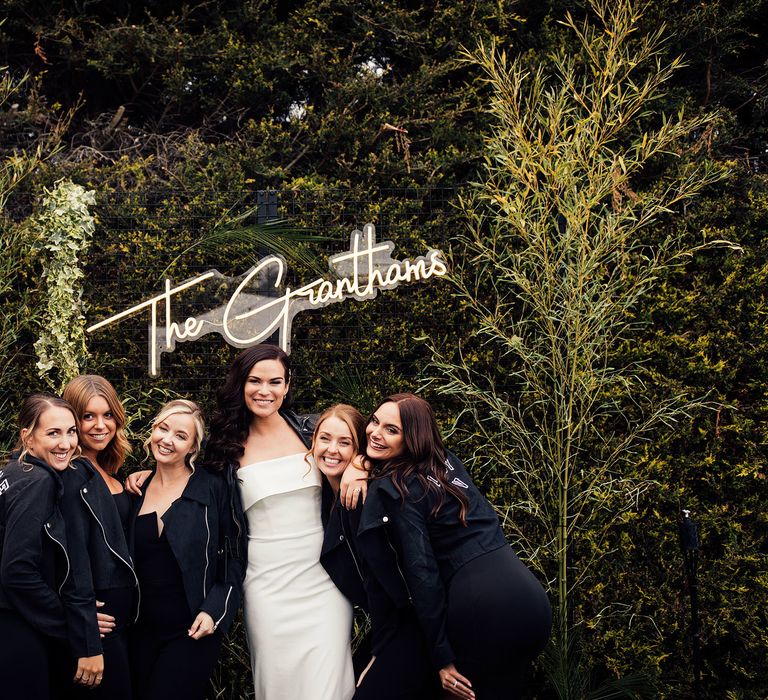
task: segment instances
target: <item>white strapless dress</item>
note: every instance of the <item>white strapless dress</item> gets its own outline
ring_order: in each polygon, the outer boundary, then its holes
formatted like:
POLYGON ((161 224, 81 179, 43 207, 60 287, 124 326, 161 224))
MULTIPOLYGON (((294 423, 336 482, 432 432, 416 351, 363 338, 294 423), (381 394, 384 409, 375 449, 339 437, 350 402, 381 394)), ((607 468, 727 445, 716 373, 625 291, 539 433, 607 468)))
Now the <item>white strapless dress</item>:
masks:
POLYGON ((314 463, 308 464, 300 453, 243 466, 238 470, 239 486, 249 529, 248 565, 244 585, 244 612, 254 680, 255 700, 349 700, 354 693, 354 676, 350 651, 352 612, 350 604, 334 585, 319 561, 323 538, 321 515, 321 475, 314 463))

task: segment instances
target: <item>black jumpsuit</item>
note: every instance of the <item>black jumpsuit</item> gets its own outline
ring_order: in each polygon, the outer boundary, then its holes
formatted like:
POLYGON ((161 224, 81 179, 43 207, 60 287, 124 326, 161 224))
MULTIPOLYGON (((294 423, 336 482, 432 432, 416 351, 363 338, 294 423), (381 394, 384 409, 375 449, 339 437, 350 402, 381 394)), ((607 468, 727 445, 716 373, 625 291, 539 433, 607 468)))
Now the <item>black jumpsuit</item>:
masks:
POLYGON ((196 615, 192 613, 187 602, 181 571, 169 544, 165 531, 158 535, 157 513, 152 512, 136 517, 134 543, 136 571, 141 583, 142 600, 139 619, 132 632, 131 654, 135 696, 143 700, 166 700, 170 697, 179 697, 188 700, 205 697, 208 682, 217 662, 222 641, 221 630, 197 640, 193 639, 187 634, 196 615))

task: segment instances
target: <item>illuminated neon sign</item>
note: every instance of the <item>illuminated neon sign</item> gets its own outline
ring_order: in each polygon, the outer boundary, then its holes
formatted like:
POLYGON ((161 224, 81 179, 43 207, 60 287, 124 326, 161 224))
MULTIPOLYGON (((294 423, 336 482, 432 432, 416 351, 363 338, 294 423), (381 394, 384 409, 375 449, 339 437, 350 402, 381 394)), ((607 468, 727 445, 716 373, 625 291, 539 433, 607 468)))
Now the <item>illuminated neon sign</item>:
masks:
POLYGON ((254 345, 268 338, 277 330, 279 346, 290 353, 291 324, 294 317, 301 311, 319 308, 351 298, 361 301, 375 298, 379 290, 393 289, 400 284, 424 280, 447 274, 447 266, 440 251, 432 249, 418 259, 398 261, 390 257, 395 247, 391 240, 377 243, 374 224, 366 224, 362 230, 352 231, 349 251, 331 256, 328 261, 332 276, 328 279, 321 277, 295 289, 287 287, 280 291, 286 269, 286 262, 281 256, 271 255, 263 259, 240 278, 230 278, 212 270, 174 286, 166 279, 164 292, 88 327, 87 332, 93 332, 144 310, 149 309, 149 373, 155 377, 159 371, 161 353, 173 351, 177 342, 190 342, 208 333, 217 332, 231 345, 242 348, 254 345), (174 321, 172 299, 183 291, 192 289, 204 283, 226 290, 235 287, 226 303, 200 315, 188 317, 181 323, 174 321), (164 324, 159 323, 160 307, 163 311, 164 324))

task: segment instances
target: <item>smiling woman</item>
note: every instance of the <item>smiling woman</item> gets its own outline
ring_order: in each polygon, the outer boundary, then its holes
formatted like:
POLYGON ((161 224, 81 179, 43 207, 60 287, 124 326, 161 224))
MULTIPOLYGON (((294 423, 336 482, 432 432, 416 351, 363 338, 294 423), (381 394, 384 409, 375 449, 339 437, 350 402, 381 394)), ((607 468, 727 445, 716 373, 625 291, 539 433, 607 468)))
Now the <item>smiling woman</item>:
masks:
MULTIPOLYGON (((367 455, 371 462, 371 485, 358 530, 361 549, 383 591, 395 601, 405 589, 428 653, 423 666, 439 676, 443 691, 461 699, 504 700, 522 697, 526 675, 536 655, 544 648, 551 628, 551 608, 544 589, 507 544, 494 509, 475 486, 462 463, 445 449, 430 404, 414 394, 403 393, 387 397, 373 412, 366 430, 368 438, 367 455), (377 545, 382 536, 396 554, 394 567, 390 551, 377 545)), ((376 657, 356 697, 362 700, 381 699, 380 689, 385 679, 394 677, 410 659, 403 644, 389 656, 376 657)), ((425 693, 408 697, 425 698, 425 693)))
POLYGON ((279 347, 265 344, 246 349, 234 360, 227 378, 217 396, 217 410, 212 421, 211 436, 206 449, 206 463, 223 472, 233 483, 237 481, 240 498, 234 505, 243 512, 248 534, 241 542, 241 554, 248 561, 244 593, 245 619, 251 658, 256 700, 291 700, 296 697, 317 700, 348 700, 355 690, 350 647, 352 610, 319 562, 323 538, 322 513, 334 498, 329 483, 322 479, 316 464, 304 462, 314 424, 310 417, 300 417, 289 410, 291 378, 289 357, 279 347))
POLYGON ((122 404, 112 384, 101 375, 79 375, 70 381, 64 389, 63 396, 73 407, 79 420, 82 453, 98 470, 109 486, 112 493, 122 492, 122 486, 114 477, 122 467, 125 459, 132 449, 125 434, 126 415, 122 404))
POLYGON ((190 700, 203 699, 220 652, 222 640, 239 605, 242 587, 243 567, 230 544, 235 541, 238 524, 232 517, 230 489, 225 479, 204 469, 195 469, 205 428, 201 411, 195 403, 185 400, 174 400, 165 405, 154 419, 151 434, 144 444, 145 451, 154 458, 156 467, 144 484, 143 496, 135 503, 130 520, 129 533, 142 592, 142 603, 138 619, 131 636, 131 664, 135 696, 141 700, 180 697, 190 700))
POLYGON ((84 565, 79 548, 69 549, 61 505, 63 489, 62 478, 78 448, 77 423, 72 407, 60 398, 37 393, 25 401, 19 414, 20 437, 16 452, 0 473, 0 614, 0 656, 4 669, 2 686, 3 697, 12 700, 24 698, 48 698, 54 685, 63 690, 71 687, 73 675, 81 683, 93 686, 101 682, 104 666, 100 650, 93 597, 81 589, 78 572, 84 565), (77 673, 69 660, 77 657, 77 673))
POLYGON ((78 575, 98 602, 101 622, 102 646, 107 671, 100 688, 84 690, 89 700, 129 700, 131 696, 130 672, 128 666, 128 627, 134 620, 138 603, 138 583, 125 535, 131 503, 130 495, 124 490, 119 475, 124 459, 130 448, 124 432, 125 411, 111 383, 99 375, 80 375, 71 380, 64 389, 64 397, 73 407, 79 423, 82 455, 75 463, 76 468, 64 474, 64 499, 67 530, 71 540, 80 543, 86 550, 85 565, 78 575))

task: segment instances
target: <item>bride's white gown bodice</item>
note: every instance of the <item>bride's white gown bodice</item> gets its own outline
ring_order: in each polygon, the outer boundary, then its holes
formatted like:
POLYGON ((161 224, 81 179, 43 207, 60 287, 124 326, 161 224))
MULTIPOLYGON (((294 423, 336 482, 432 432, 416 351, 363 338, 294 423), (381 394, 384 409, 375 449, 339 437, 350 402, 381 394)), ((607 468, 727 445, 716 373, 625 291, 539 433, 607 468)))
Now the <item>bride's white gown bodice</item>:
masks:
POLYGON ((248 564, 244 586, 244 611, 253 671, 256 700, 348 700, 355 693, 350 649, 352 611, 349 603, 333 584, 319 561, 323 538, 321 514, 321 475, 311 459, 305 461, 303 452, 243 466, 238 471, 239 487, 249 530, 248 564))

